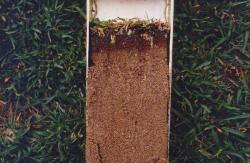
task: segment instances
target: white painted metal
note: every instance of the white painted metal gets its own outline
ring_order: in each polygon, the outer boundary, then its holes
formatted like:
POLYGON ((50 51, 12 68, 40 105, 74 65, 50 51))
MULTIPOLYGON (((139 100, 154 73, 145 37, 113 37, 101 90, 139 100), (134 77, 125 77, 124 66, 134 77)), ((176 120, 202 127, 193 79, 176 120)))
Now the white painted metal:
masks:
MULTIPOLYGON (((87 25, 86 32, 86 46, 85 44, 86 48, 85 46, 86 50, 86 77, 88 77, 88 69, 89 65, 88 67, 89 55, 89 33, 90 35, 89 30, 90 32, 89 28, 90 18, 89 20, 90 16, 90 13, 91 15, 90 10, 91 6, 90 4, 90 0, 87 0, 86 3, 86 14, 87 16, 86 25, 87 23, 86 27, 87 25)), ((87 81, 86 83, 86 88, 87 86, 87 81)))
MULTIPOLYGON (((169 76, 170 82, 169 80, 170 88, 170 97, 169 101, 168 118, 168 131, 169 129, 168 136, 169 140, 170 138, 170 132, 171 116, 171 104, 172 96, 171 98, 172 92, 172 73, 173 51, 173 38, 174 28, 173 30, 174 24, 174 0, 167 0, 167 8, 166 12, 167 14, 167 18, 170 28, 170 35, 169 52, 169 76)), ((168 143, 168 151, 170 151, 169 145, 168 143)))
POLYGON ((146 19, 152 19, 162 20, 162 21, 166 20, 166 1, 164 0, 96 0, 96 4, 97 10, 96 17, 102 20, 116 19, 117 17, 129 19, 135 18, 146 19))

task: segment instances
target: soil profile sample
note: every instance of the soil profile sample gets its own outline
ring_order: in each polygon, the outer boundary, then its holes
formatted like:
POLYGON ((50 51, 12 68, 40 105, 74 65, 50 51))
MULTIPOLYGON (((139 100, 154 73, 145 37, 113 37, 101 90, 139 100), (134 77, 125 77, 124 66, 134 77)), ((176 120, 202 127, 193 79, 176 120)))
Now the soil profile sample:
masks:
POLYGON ((161 163, 168 162, 168 123, 169 83, 169 68, 168 64, 169 52, 169 29, 167 23, 157 22, 145 22, 137 20, 130 20, 126 21, 118 20, 120 21, 98 22, 90 28, 90 53, 87 83, 87 108, 86 117, 87 121, 86 154, 86 159, 88 163, 161 163))

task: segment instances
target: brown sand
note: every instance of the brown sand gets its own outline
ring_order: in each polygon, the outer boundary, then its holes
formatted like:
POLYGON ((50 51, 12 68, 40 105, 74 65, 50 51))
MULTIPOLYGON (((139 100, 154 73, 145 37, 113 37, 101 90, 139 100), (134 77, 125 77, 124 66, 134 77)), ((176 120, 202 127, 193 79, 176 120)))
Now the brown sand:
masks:
POLYGON ((138 37, 132 37, 125 41, 120 38, 116 38, 121 41, 111 44, 100 44, 100 42, 104 42, 103 39, 92 38, 91 45, 92 50, 91 57, 91 64, 88 75, 87 84, 87 115, 86 162, 91 163, 166 163, 168 151, 168 109, 169 90, 168 61, 168 44, 167 39, 163 36, 155 39, 152 48, 152 42, 142 40, 138 37))

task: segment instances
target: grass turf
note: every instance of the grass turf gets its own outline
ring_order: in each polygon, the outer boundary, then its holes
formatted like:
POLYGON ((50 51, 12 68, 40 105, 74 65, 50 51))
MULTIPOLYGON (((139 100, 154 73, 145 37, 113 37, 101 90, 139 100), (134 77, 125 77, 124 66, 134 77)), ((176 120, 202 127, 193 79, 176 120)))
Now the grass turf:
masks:
POLYGON ((208 1, 202 0, 193 0, 189 1, 175 0, 175 16, 174 57, 173 88, 171 138, 171 157, 172 163, 178 162, 182 163, 187 162, 232 162, 236 163, 246 162, 250 162, 250 103, 250 78, 249 74, 250 66, 250 46, 249 42, 250 18, 250 0, 242 1, 226 0, 220 1, 212 0, 208 1))
POLYGON ((66 0, 62 1, 56 0, 46 0, 42 1, 38 0, 0 0, 0 162, 83 162, 85 130, 84 123, 85 90, 84 29, 85 16, 84 11, 85 1, 81 0, 66 0))

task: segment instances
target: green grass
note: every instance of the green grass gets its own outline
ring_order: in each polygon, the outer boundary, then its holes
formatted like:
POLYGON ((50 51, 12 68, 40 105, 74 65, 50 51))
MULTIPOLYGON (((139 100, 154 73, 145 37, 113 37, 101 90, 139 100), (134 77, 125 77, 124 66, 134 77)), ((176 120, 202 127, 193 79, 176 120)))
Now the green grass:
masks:
POLYGON ((207 163, 228 162, 239 163, 250 162, 250 77, 249 73, 250 67, 250 45, 249 41, 250 21, 250 0, 242 1, 224 0, 220 1, 214 0, 207 1, 203 0, 193 0, 189 1, 175 0, 175 9, 174 64, 172 111, 171 140, 171 157, 172 163, 177 162, 183 163, 186 162, 196 163, 209 162, 207 163))
POLYGON ((83 162, 84 152, 85 127, 84 122, 85 92, 85 71, 84 26, 85 20, 84 11, 85 1, 81 0, 66 0, 62 1, 56 0, 0 0, 0 162, 83 162))

